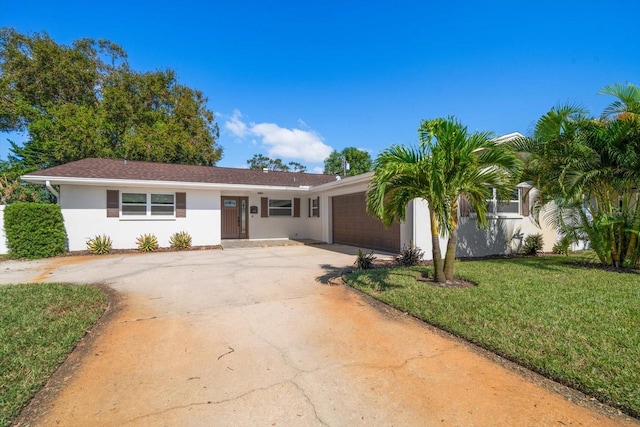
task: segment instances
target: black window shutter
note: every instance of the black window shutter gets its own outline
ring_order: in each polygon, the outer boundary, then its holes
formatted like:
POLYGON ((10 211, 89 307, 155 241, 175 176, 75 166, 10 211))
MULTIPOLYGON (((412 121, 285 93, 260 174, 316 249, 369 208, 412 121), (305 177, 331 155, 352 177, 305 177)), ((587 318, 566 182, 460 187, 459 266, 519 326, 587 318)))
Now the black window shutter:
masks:
POLYGON ((268 217, 268 198, 266 197, 262 197, 261 200, 261 217, 268 217))
POLYGON ((184 192, 178 192, 175 194, 176 200, 176 217, 179 218, 185 218, 186 216, 186 193, 184 192))
POLYGON ((530 210, 530 202, 529 193, 531 189, 531 188, 524 187, 520 187, 520 194, 521 198, 520 209, 520 214, 524 216, 529 216, 530 210))
POLYGON ((293 209, 293 216, 296 217, 300 217, 300 198, 294 198, 293 209))
POLYGON ((469 217, 470 213, 470 205, 468 200, 464 195, 460 195, 459 199, 459 203, 460 217, 469 217))
POLYGON ((119 217, 119 190, 106 190, 106 205, 107 203, 106 216, 109 217, 119 217))

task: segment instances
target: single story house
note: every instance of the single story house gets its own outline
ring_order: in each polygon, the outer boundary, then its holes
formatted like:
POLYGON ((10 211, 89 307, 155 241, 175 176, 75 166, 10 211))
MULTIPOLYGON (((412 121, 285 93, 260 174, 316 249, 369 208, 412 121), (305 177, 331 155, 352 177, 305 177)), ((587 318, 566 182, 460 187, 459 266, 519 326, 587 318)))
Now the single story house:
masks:
MULTIPOLYGON (((317 174, 154 163, 146 162, 88 158, 24 175, 22 179, 27 182, 46 185, 56 196, 61 207, 68 236, 68 247, 70 251, 85 250, 87 239, 104 234, 111 237, 115 249, 136 248, 136 237, 144 233, 155 233, 161 246, 168 246, 170 236, 177 231, 187 231, 192 237, 194 245, 220 245, 224 239, 310 239, 396 253, 412 242, 424 250, 426 259, 431 259, 431 241, 429 233, 428 204, 423 200, 415 199, 407 206, 406 221, 388 229, 366 212, 365 194, 372 174, 367 173, 351 177, 343 177, 317 174)), ((529 216, 528 200, 529 188, 523 183, 514 192, 509 203, 500 204, 495 200, 488 200, 490 222, 487 230, 480 230, 476 227, 474 214, 461 206, 457 257, 472 257, 511 253, 518 250, 527 234, 543 232, 546 250, 550 250, 557 237, 550 228, 539 228, 529 216)), ((0 234, 0 253, 5 252, 4 238, 0 234)), ((446 249, 446 241, 441 239, 442 250, 446 249)))

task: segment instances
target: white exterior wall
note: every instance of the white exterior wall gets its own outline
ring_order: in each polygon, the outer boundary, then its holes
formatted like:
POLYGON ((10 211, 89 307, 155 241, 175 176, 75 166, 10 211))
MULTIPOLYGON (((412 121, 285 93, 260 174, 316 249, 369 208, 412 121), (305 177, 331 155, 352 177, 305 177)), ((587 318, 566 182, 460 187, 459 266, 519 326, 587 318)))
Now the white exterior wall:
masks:
POLYGON ((4 211, 5 205, 0 205, 0 254, 6 254, 8 253, 8 249, 6 243, 6 236, 4 228, 4 211))
POLYGON ((125 249, 136 248, 136 238, 145 232, 155 234, 161 247, 169 247, 169 237, 175 232, 186 231, 191 235, 193 246, 208 245, 218 245, 221 241, 220 216, 220 192, 208 190, 186 190, 167 188, 117 188, 89 186, 60 185, 60 202, 67 232, 70 251, 86 250, 86 241, 98 235, 105 234, 111 238, 114 249, 125 249), (106 218, 106 189, 116 189, 122 192, 144 192, 163 193, 186 192, 186 218, 156 219, 106 218))
MULTIPOLYGON (((412 212, 411 221, 413 225, 412 232, 412 238, 413 244, 424 251, 424 259, 429 260, 433 259, 433 254, 430 227, 429 210, 428 203, 423 199, 414 199, 409 204, 412 208, 412 212)), ((443 255, 446 250, 447 239, 440 237, 439 238, 441 252, 443 255)), ((409 221, 408 210, 407 211, 407 223, 409 221)))
MULTIPOLYGON (((543 251, 550 252, 557 239, 556 231, 545 224, 540 224, 540 229, 530 216, 511 215, 511 216, 488 217, 488 228, 483 230, 477 228, 475 217, 459 218, 458 241, 456 253, 456 257, 481 257, 494 255, 518 253, 527 235, 539 233, 543 234, 544 246, 543 251)), ((429 220, 429 210, 428 203, 422 199, 415 199, 410 203, 411 209, 407 209, 407 223, 409 219, 409 212, 412 212, 413 230, 413 243, 425 251, 425 259, 433 259, 429 220)), ((443 256, 446 249, 447 239, 440 237, 440 246, 443 256)), ((541 217, 545 214, 541 212, 541 217)))
POLYGON ((265 194, 256 194, 226 193, 223 195, 234 196, 241 196, 249 198, 249 207, 254 206, 258 207, 258 214, 249 214, 249 239, 313 239, 320 240, 321 218, 315 217, 309 218, 309 198, 314 197, 305 192, 296 193, 280 192, 265 192, 265 194), (289 199, 300 198, 300 217, 261 217, 261 197, 267 197, 273 199, 289 199))

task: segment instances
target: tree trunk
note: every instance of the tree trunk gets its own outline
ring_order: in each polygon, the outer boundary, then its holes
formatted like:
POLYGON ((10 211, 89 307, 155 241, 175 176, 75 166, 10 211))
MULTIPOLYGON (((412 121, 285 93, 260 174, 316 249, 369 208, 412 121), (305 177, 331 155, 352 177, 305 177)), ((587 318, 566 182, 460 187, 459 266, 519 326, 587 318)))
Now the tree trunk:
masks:
POLYGON ((454 228, 451 232, 448 241, 445 255, 444 266, 444 273, 446 281, 452 281, 454 278, 454 268, 455 256, 457 245, 457 228, 454 228))
POLYGON ((429 211, 430 219, 430 226, 432 242, 432 254, 434 270, 434 281, 441 283, 445 282, 445 276, 444 272, 442 256, 440 248, 439 235, 439 230, 436 217, 432 209, 430 207, 429 211))
POLYGON ((458 199, 455 199, 452 204, 450 212, 451 224, 451 228, 447 244, 444 262, 444 273, 446 281, 452 281, 454 277, 454 270, 455 254, 457 246, 458 211, 458 199))

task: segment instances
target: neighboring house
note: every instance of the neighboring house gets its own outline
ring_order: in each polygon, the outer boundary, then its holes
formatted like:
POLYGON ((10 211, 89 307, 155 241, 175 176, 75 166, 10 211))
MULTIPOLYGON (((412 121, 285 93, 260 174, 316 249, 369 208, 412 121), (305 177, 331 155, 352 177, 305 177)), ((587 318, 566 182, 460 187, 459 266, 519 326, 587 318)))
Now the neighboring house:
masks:
MULTIPOLYGON (((413 200, 407 208, 405 222, 386 229, 381 222, 366 213, 365 195, 372 173, 345 178, 318 174, 283 172, 100 159, 84 159, 48 169, 27 174, 22 177, 24 181, 45 185, 54 191, 54 186, 59 186, 58 202, 61 207, 68 236, 69 251, 86 250, 86 240, 104 233, 111 238, 115 249, 136 248, 136 237, 144 233, 155 233, 161 246, 169 246, 169 236, 178 231, 187 231, 192 237, 194 245, 219 245, 224 239, 309 239, 332 243, 338 243, 397 253, 403 246, 412 243, 422 248, 427 259, 431 258, 431 243, 428 220, 428 204, 423 200, 413 200)), ((511 201, 504 205, 488 200, 491 215, 488 230, 477 230, 473 213, 461 203, 457 257, 471 257, 510 253, 518 250, 526 234, 541 232, 529 217, 527 197, 530 190, 525 184, 516 190, 511 201)), ((545 250, 549 250, 557 238, 548 228, 545 233, 545 250)), ((441 238, 441 246, 445 249, 446 241, 441 238)))

